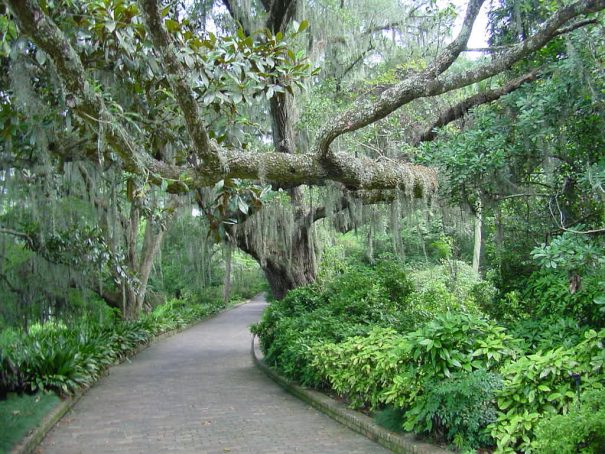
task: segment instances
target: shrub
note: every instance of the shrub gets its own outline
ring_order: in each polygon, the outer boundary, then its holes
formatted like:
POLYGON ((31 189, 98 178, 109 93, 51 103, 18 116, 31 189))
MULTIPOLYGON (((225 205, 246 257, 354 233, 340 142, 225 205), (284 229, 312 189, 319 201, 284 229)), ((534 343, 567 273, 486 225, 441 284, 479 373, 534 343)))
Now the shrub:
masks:
POLYGON ((580 289, 572 294, 569 289, 569 277, 567 273, 561 270, 546 269, 534 272, 526 283, 525 290, 522 296, 527 302, 528 307, 532 308, 534 316, 540 318, 553 315, 561 317, 570 317, 583 324, 588 324, 595 327, 602 327, 604 322, 599 306, 595 301, 603 292, 603 274, 589 274, 582 277, 580 289))
POLYGON ((553 415, 542 420, 537 427, 535 441, 531 444, 534 451, 543 454, 574 454, 579 452, 587 454, 597 454, 605 451, 605 389, 587 391, 582 397, 582 402, 578 409, 575 405, 566 415, 553 415))
POLYGON ((280 371, 290 378, 298 380, 307 385, 320 386, 323 382, 311 366, 312 357, 310 352, 313 345, 321 342, 330 343, 339 343, 352 336, 367 334, 372 326, 400 325, 405 317, 405 302, 412 288, 401 265, 394 262, 382 262, 373 267, 355 267, 341 275, 336 276, 333 281, 321 287, 313 285, 296 289, 289 292, 283 300, 272 302, 264 313, 260 322, 251 328, 252 332, 258 335, 267 362, 278 367, 280 371))
POLYGON ((323 342, 334 342, 338 343, 349 337, 366 333, 370 329, 368 325, 356 323, 343 323, 341 319, 333 315, 326 309, 322 309, 298 317, 280 319, 274 326, 274 330, 271 344, 263 343, 266 363, 276 367, 287 377, 309 386, 321 386, 323 381, 311 364, 313 356, 312 350, 314 345, 323 342))
POLYGON ((555 316, 551 316, 540 319, 532 319, 520 320, 511 325, 511 332, 513 336, 523 341, 522 348, 527 353, 531 353, 555 348, 560 346, 568 348, 575 346, 582 340, 584 333, 588 328, 580 326, 577 321, 571 318, 563 318, 555 316))
POLYGON ((340 344, 320 343, 312 347, 313 367, 339 394, 348 398, 354 406, 376 408, 384 404, 390 404, 398 408, 413 408, 418 397, 424 393, 426 384, 451 377, 455 373, 480 369, 494 369, 508 359, 516 355, 512 340, 502 328, 472 316, 460 314, 445 314, 426 324, 414 332, 402 335, 389 328, 373 328, 367 336, 351 338, 340 344))
POLYGON ((92 384, 108 366, 130 354, 141 344, 148 342, 153 335, 183 326, 218 310, 221 304, 202 305, 179 301, 172 301, 136 321, 111 321, 100 323, 84 318, 69 326, 62 322, 54 322, 32 325, 28 333, 15 330, 6 330, 0 338, 0 397, 10 391, 25 392, 35 392, 39 390, 50 390, 60 394, 70 394, 80 387, 92 384))
POLYGON ((471 267, 463 262, 449 261, 434 267, 410 271, 409 276, 416 290, 410 296, 407 309, 410 319, 414 320, 415 324, 408 327, 410 331, 420 323, 446 312, 459 312, 482 316, 482 311, 479 304, 490 298, 496 292, 491 284, 481 280, 479 275, 473 271, 471 267))
POLYGON ((424 384, 425 393, 419 396, 415 401, 413 406, 405 413, 403 426, 405 430, 412 430, 417 433, 431 433, 441 435, 447 442, 454 443, 460 450, 489 446, 494 442, 486 430, 487 426, 496 420, 495 392, 502 387, 502 380, 500 375, 480 369, 470 372, 457 372, 447 379, 443 380, 432 380, 424 384))
POLYGON ((427 382, 449 378, 456 372, 470 372, 477 369, 496 370, 503 364, 518 354, 514 339, 506 333, 504 328, 476 317, 466 314, 447 313, 433 319, 417 330, 405 336, 408 345, 406 353, 413 360, 408 368, 403 370, 399 376, 395 376, 392 385, 385 392, 385 401, 401 408, 413 407, 416 397, 424 393, 424 387, 427 382))
POLYGON ((500 411, 496 422, 491 425, 491 434, 497 440, 498 448, 503 451, 513 449, 529 450, 534 436, 534 430, 543 417, 554 414, 567 413, 575 402, 576 394, 574 375, 579 377, 584 391, 601 388, 605 382, 605 351, 602 344, 605 339, 605 329, 598 332, 589 329, 584 335, 584 340, 572 348, 559 348, 521 357, 500 369, 503 377, 503 387, 497 394, 497 404, 500 411))
POLYGON ((401 370, 407 359, 405 352, 407 348, 404 337, 398 334, 395 330, 388 328, 374 328, 365 336, 358 336, 352 337, 341 343, 319 343, 315 345, 311 352, 312 361, 311 365, 318 375, 327 381, 332 389, 347 399, 351 406, 359 408, 368 406, 373 409, 379 408, 384 402, 384 390, 392 383, 394 378, 401 370))

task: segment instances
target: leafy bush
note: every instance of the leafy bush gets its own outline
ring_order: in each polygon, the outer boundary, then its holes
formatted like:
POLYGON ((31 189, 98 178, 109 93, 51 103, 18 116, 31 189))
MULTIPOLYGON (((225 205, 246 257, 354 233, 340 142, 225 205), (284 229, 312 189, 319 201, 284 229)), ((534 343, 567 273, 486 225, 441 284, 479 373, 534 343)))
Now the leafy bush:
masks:
POLYGON ((502 328, 471 316, 462 314, 445 314, 429 322, 414 332, 402 335, 390 328, 374 328, 367 336, 351 338, 339 344, 331 343, 318 343, 311 349, 312 365, 336 392, 350 400, 353 406, 376 408, 384 404, 391 404, 398 408, 413 408, 417 398, 425 392, 425 385, 450 377, 456 373, 481 369, 492 369, 516 355, 512 339, 502 328))
POLYGON ((39 390, 49 390, 61 394, 69 394, 81 387, 91 385, 109 365, 130 354, 140 345, 146 343, 155 335, 185 326, 194 321, 215 312, 222 307, 222 303, 218 302, 203 305, 174 300, 135 321, 108 321, 101 323, 88 319, 82 319, 70 326, 60 322, 32 325, 28 333, 10 329, 0 337, 0 398, 12 391, 33 393, 39 390))
POLYGON ((323 380, 311 366, 313 354, 312 347, 316 344, 323 342, 341 342, 348 337, 365 334, 370 327, 366 324, 350 322, 344 322, 338 317, 330 313, 329 309, 324 308, 298 317, 279 319, 275 325, 271 343, 261 342, 265 355, 265 361, 269 364, 278 367, 281 373, 290 378, 296 380, 305 385, 314 386, 321 386, 323 380))
MULTIPOLYGON (((489 282, 482 281, 479 275, 473 271, 471 267, 463 262, 455 261, 446 261, 439 266, 410 271, 409 276, 416 290, 409 297, 407 312, 417 324, 444 312, 462 312, 482 316, 482 311, 480 305, 494 296, 495 290, 489 282)), ((409 326, 413 330, 416 326, 409 326)))
POLYGON ((282 373, 307 385, 320 386, 323 382, 311 366, 312 357, 311 352, 312 346, 321 342, 332 343, 339 343, 352 336, 364 335, 374 326, 405 325, 407 320, 405 311, 407 298, 413 289, 401 264, 390 261, 383 261, 372 267, 354 266, 344 273, 336 276, 331 282, 324 282, 322 286, 312 285, 290 291, 283 300, 272 302, 270 306, 264 313, 260 322, 252 327, 252 332, 258 335, 267 363, 277 366, 282 373))
POLYGON ((330 386, 336 392, 347 399, 351 406, 359 408, 368 406, 372 409, 379 408, 385 401, 384 390, 388 388, 409 358, 406 354, 408 347, 404 337, 391 328, 374 328, 365 336, 359 336, 351 337, 342 343, 316 343, 311 352, 312 362, 311 366, 330 386))
POLYGON ((519 339, 523 340, 522 348, 527 353, 532 353, 540 350, 542 351, 555 348, 560 346, 568 348, 572 347, 578 344, 583 338, 584 333, 588 328, 580 326, 577 321, 571 318, 563 318, 555 316, 551 316, 540 319, 530 319, 520 320, 512 324, 510 331, 513 336, 519 339))
POLYGON ((567 413, 577 397, 574 376, 579 377, 584 391, 601 388, 605 383, 605 350, 603 346, 605 338, 605 329, 598 332, 591 330, 585 333, 583 341, 573 348, 559 348, 521 357, 505 365, 501 370, 503 378, 503 387, 497 394, 497 404, 500 411, 497 422, 491 425, 491 434, 497 440, 498 448, 503 451, 514 449, 529 450, 534 436, 534 430, 545 415, 567 413))
POLYGON ((526 302, 526 306, 530 308, 533 316, 539 318, 555 315, 561 317, 570 317, 583 324, 588 324, 594 327, 603 327, 604 320, 599 305, 595 302, 603 293, 603 283, 604 277, 600 274, 589 274, 582 277, 580 288, 574 293, 570 292, 568 273, 562 270, 554 269, 547 269, 534 272, 527 281, 522 297, 526 302))
POLYGON ((542 420, 537 427, 535 441, 531 444, 534 451, 543 454, 574 454, 579 452, 587 454, 597 454, 605 451, 605 389, 587 391, 582 397, 582 402, 578 409, 575 405, 566 415, 553 415, 542 420))
POLYGON ((425 385, 432 380, 443 380, 458 372, 470 372, 477 369, 496 370, 504 363, 517 355, 514 339, 506 333, 505 329, 494 324, 467 314, 446 313, 427 323, 419 329, 405 336, 407 344, 406 354, 412 359, 408 367, 395 377, 391 386, 385 392, 385 401, 401 408, 414 407, 415 399, 425 391, 425 385))
POLYGON ((495 392, 502 387, 502 378, 497 374, 480 369, 470 372, 457 372, 447 379, 443 380, 432 380, 424 385, 426 392, 418 397, 411 408, 405 413, 403 426, 405 430, 412 430, 417 433, 437 434, 442 436, 447 442, 454 443, 458 449, 476 448, 491 445, 493 441, 485 429, 488 425, 496 420, 495 392))
POLYGON ((273 302, 253 331, 259 335, 267 362, 289 377, 311 386, 330 388, 354 407, 374 410, 391 425, 395 422, 405 429, 437 436, 463 449, 496 444, 498 453, 532 449, 537 427, 552 415, 570 412, 576 399, 575 375, 580 378, 583 393, 605 386, 605 330, 598 332, 583 326, 575 319, 554 314, 540 319, 530 319, 531 314, 538 312, 517 292, 508 292, 513 308, 500 309, 494 301, 495 290, 489 282, 482 281, 468 266, 449 260, 429 270, 406 270, 396 262, 384 261, 371 268, 350 264, 328 282, 291 291, 282 301, 273 302), (511 321, 509 330, 483 317, 482 308, 511 321))

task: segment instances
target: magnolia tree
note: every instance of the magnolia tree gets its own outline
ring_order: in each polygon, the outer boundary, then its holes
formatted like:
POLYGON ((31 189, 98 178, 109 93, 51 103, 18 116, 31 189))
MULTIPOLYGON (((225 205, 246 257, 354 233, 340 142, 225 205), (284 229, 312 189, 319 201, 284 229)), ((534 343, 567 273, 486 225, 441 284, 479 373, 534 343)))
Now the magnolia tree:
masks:
MULTIPOLYGON (((388 159, 380 153, 364 153, 365 143, 339 141, 382 120, 416 100, 456 94, 457 103, 426 118, 409 137, 410 147, 434 138, 433 128, 455 121, 475 106, 492 101, 538 77, 538 69, 526 64, 527 73, 507 80, 504 72, 564 33, 595 23, 591 16, 605 8, 605 0, 581 0, 554 7, 551 15, 515 44, 485 50, 491 57, 458 66, 484 0, 469 0, 458 35, 446 42, 427 31, 431 26, 414 7, 395 2, 403 19, 353 24, 347 35, 317 40, 317 6, 314 1, 293 0, 223 1, 224 10, 239 27, 232 33, 211 33, 208 19, 185 16, 179 7, 154 0, 61 1, 5 0, 11 19, 3 24, 5 54, 28 59, 35 92, 52 112, 54 145, 48 151, 65 162, 88 161, 100 169, 119 168, 130 183, 128 192, 131 202, 144 196, 144 188, 153 185, 170 194, 193 193, 217 240, 225 240, 257 258, 276 296, 281 298, 289 289, 315 280, 316 270, 313 225, 318 220, 361 204, 388 202, 401 197, 429 198, 437 189, 435 171, 402 159, 388 159), (356 92, 317 129, 314 137, 303 137, 297 125, 297 108, 303 87, 319 79, 318 72, 301 48, 341 79, 357 64, 370 57, 377 39, 392 32, 394 46, 404 46, 419 36, 431 36, 438 42, 417 66, 394 72, 377 90, 356 92), (347 64, 335 64, 338 46, 361 39, 369 45, 347 64), (330 202, 309 204, 303 188, 311 186, 329 187, 330 202), (255 105, 256 115, 270 117, 270 139, 245 113, 247 105, 255 105), (276 200, 266 188, 281 189, 286 196, 276 200), (474 88, 487 79, 494 81, 489 90, 474 88)), ((4 101, 17 117, 24 109, 5 92, 4 101)))

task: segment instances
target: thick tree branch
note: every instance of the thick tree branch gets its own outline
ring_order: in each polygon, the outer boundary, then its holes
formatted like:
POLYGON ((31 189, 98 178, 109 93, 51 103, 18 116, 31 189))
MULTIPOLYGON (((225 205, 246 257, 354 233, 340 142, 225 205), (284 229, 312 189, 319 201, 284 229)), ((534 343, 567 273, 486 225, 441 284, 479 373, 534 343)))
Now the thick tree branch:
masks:
POLYGON ((430 82, 427 91, 431 97, 478 82, 501 72, 509 68, 514 64, 542 47, 554 38, 560 36, 560 29, 571 20, 579 16, 594 13, 605 9, 605 0, 580 0, 567 6, 561 8, 546 21, 538 32, 524 41, 513 46, 491 62, 483 64, 478 67, 450 77, 444 77, 430 82))
MULTIPOLYGON (((316 155, 309 154, 265 153, 247 152, 227 149, 224 154, 227 170, 222 174, 224 178, 235 178, 257 180, 263 178, 267 181, 282 183, 293 186, 306 184, 311 185, 323 185, 328 180, 339 182, 349 189, 399 189, 419 197, 431 194, 437 189, 436 174, 432 169, 403 162, 397 163, 390 161, 373 160, 365 157, 357 158, 348 153, 336 153, 332 162, 327 163, 316 155)), ((216 182, 216 175, 201 171, 189 170, 181 175, 181 181, 193 188, 208 186, 216 182)))
POLYGON ((537 78, 538 71, 537 69, 520 77, 508 82, 507 84, 501 87, 476 94, 460 102, 441 113, 438 118, 419 135, 414 142, 414 146, 422 142, 433 140, 436 136, 436 129, 463 117, 468 111, 480 105, 492 102, 507 94, 517 89, 522 85, 537 78))
POLYGON ((33 249, 36 245, 36 240, 26 233, 14 230, 10 228, 0 227, 0 234, 5 234, 10 235, 23 240, 27 243, 30 249, 33 249))
POLYGON ((458 35, 435 59, 427 68, 425 72, 430 75, 437 76, 441 74, 451 66, 465 48, 470 37, 474 23, 485 0, 470 0, 461 29, 458 35))
POLYGON ((161 18, 157 0, 140 0, 144 20, 147 30, 162 61, 168 76, 168 80, 184 117, 188 131, 197 152, 206 164, 219 165, 219 157, 216 148, 210 146, 209 138, 201 119, 197 102, 188 80, 187 72, 177 57, 174 46, 161 18))
MULTIPOLYGON (((553 36, 560 36, 571 32, 588 25, 593 25, 599 22, 595 19, 588 19, 584 20, 581 20, 567 26, 559 29, 553 36)), ((494 46, 482 48, 466 48, 463 52, 474 52, 491 53, 495 53, 505 51, 511 49, 512 45, 503 45, 501 46, 494 46)))
MULTIPOLYGON (((396 164, 354 157, 346 153, 335 154, 331 162, 326 162, 314 154, 259 153, 222 149, 223 161, 220 166, 206 165, 198 167, 171 165, 152 158, 122 126, 106 107, 102 97, 93 90, 79 57, 62 32, 43 12, 35 0, 8 0, 22 32, 28 35, 34 43, 46 52, 53 61, 69 96, 73 98, 73 109, 80 117, 97 127, 100 120, 105 125, 102 132, 111 146, 123 160, 125 170, 148 177, 150 181, 159 184, 163 179, 169 182, 169 192, 184 192, 200 187, 211 186, 223 178, 263 179, 290 185, 323 184, 328 180, 340 182, 350 189, 400 189, 420 197, 437 189, 435 173, 429 169, 404 163, 396 164)), ((210 141, 209 146, 218 153, 219 147, 214 141, 210 141)))
MULTIPOLYGON (((476 83, 510 68, 512 65, 543 46, 558 35, 558 31, 571 20, 579 16, 600 11, 605 8, 605 0, 580 0, 567 6, 561 8, 547 20, 539 31, 525 41, 514 46, 492 61, 482 64, 475 68, 458 74, 451 75, 441 74, 449 65, 453 55, 462 51, 466 44, 465 37, 467 29, 464 28, 456 40, 425 70, 411 74, 406 79, 383 91, 377 99, 358 98, 352 107, 320 130, 313 150, 323 159, 331 160, 330 146, 336 137, 359 129, 385 117, 400 107, 418 98, 438 95, 476 83)), ((469 7, 466 20, 467 26, 474 14, 474 8, 479 7, 476 2, 469 7)))
POLYGON ((56 24, 45 15, 35 0, 7 0, 21 31, 30 37, 36 45, 47 53, 52 59, 69 95, 67 103, 84 121, 91 124, 96 130, 101 122, 105 127, 103 128, 107 141, 123 160, 125 170, 141 175, 169 173, 168 166, 145 153, 107 108, 102 97, 94 91, 93 87, 87 79, 85 71, 80 58, 56 24))

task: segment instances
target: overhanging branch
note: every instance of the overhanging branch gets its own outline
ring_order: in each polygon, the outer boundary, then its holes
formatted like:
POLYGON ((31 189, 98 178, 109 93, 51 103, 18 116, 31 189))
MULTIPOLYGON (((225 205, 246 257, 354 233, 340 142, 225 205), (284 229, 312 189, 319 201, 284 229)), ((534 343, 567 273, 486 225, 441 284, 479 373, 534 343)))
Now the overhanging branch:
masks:
POLYGON ((171 39, 162 21, 157 0, 139 0, 146 28, 152 39, 153 43, 167 73, 169 83, 185 120, 188 132, 193 142, 196 151, 206 164, 219 165, 219 159, 217 148, 211 147, 208 135, 201 119, 197 102, 192 90, 184 67, 178 59, 171 39))
MULTIPOLYGON (((357 130, 387 116, 402 106, 418 98, 438 95, 470 85, 495 75, 507 69, 533 52, 539 49, 552 39, 559 36, 559 30, 576 17, 600 11, 605 8, 605 0, 580 0, 567 6, 561 8, 546 21, 538 32, 526 40, 512 47, 492 61, 484 63, 473 69, 457 74, 449 75, 443 73, 450 63, 453 56, 460 53, 466 45, 465 35, 466 31, 465 26, 456 40, 425 70, 408 75, 405 79, 383 91, 377 99, 358 98, 349 109, 320 130, 313 149, 322 159, 331 161, 330 145, 340 135, 357 130)), ((467 26, 474 17, 474 11, 471 7, 476 8, 480 6, 479 1, 471 3, 465 22, 467 26)))
POLYGON ((30 37, 37 46, 48 54, 53 61, 60 77, 68 93, 68 104, 80 118, 97 129, 101 123, 105 126, 102 131, 107 141, 123 160, 125 170, 141 175, 146 175, 150 173, 159 174, 169 170, 165 164, 154 159, 146 153, 130 135, 117 119, 110 112, 101 96, 94 91, 93 86, 88 80, 80 58, 63 33, 53 21, 46 16, 35 0, 7 0, 21 31, 30 37))
POLYGON ((537 78, 538 70, 537 69, 528 73, 509 82, 501 87, 476 94, 460 102, 441 113, 438 118, 419 135, 414 142, 414 146, 422 142, 433 140, 436 136, 436 129, 463 117, 468 111, 480 105, 492 102, 507 94, 517 89, 522 85, 537 78))

